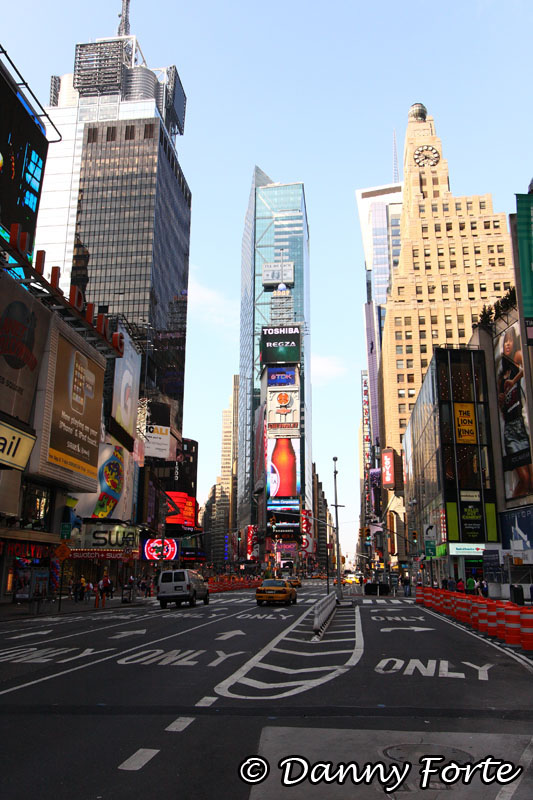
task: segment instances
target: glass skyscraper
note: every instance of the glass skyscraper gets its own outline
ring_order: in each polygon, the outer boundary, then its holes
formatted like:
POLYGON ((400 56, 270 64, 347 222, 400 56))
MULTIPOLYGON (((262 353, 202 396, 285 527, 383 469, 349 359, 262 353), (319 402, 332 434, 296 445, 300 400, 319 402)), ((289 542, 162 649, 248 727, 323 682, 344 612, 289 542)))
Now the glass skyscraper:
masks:
POLYGON ((300 368, 301 383, 300 446, 302 501, 306 508, 312 509, 311 402, 310 361, 310 330, 309 236, 303 183, 276 184, 256 166, 246 215, 242 247, 240 352, 238 495, 238 524, 241 528, 256 521, 253 474, 254 468, 254 454, 255 413, 260 403, 260 381, 261 377, 260 344, 262 326, 300 322, 303 328, 300 368), (293 265, 292 280, 286 280, 286 288, 279 292, 279 287, 266 285, 263 278, 263 265, 282 264, 293 265))
POLYGON ((149 70, 135 36, 129 36, 129 23, 122 21, 119 36, 76 46, 74 74, 52 78, 50 106, 45 109, 62 134, 61 142, 50 145, 35 245, 47 253, 47 265, 61 267, 61 287, 66 293, 71 282, 80 287, 97 312, 125 316, 139 339, 150 340, 153 349, 166 351, 167 368, 158 370, 159 389, 179 402, 178 425, 181 429, 189 259, 191 193, 180 166, 175 145, 176 135, 183 133, 186 99, 175 66, 149 70))

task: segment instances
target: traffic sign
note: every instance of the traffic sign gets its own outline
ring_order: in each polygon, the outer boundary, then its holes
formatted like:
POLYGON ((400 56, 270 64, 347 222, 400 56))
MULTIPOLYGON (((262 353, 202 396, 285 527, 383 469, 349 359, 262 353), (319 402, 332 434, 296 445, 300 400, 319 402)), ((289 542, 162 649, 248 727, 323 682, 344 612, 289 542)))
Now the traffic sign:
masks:
POLYGON ((70 539, 71 537, 71 533, 72 527, 70 523, 61 523, 60 528, 60 538, 63 539, 70 539))
POLYGON ((425 553, 426 557, 436 557, 436 542, 433 540, 426 540, 425 543, 425 553))
POLYGON ((71 555, 71 550, 69 546, 63 542, 55 549, 54 555, 57 559, 61 561, 68 559, 71 555))

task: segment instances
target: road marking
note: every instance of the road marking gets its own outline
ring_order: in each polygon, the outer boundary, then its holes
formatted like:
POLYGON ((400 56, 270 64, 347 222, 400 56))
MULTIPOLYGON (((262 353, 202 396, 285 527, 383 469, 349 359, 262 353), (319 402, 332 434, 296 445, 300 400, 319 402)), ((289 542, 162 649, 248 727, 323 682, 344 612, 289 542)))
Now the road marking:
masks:
POLYGON ((511 800, 518 788, 524 776, 528 771, 533 759, 533 737, 523 752, 521 757, 516 766, 523 767, 523 771, 519 777, 513 783, 501 788, 495 800, 511 800))
POLYGON ((180 732, 186 729, 195 719, 194 717, 179 717, 171 723, 165 730, 171 732, 180 732))
POLYGON ((118 769, 130 771, 135 771, 140 769, 161 751, 153 749, 139 749, 138 751, 120 765, 119 765, 118 769))
POLYGON ((14 636, 9 636, 5 639, 11 640, 20 639, 29 637, 34 636, 43 636, 52 633, 52 630, 46 630, 44 631, 36 631, 29 633, 21 634, 14 636))
POLYGON ((198 707, 208 707, 210 706, 217 701, 218 697, 209 696, 205 696, 195 704, 198 707))
MULTIPOLYGON (((213 624, 216 620, 211 620, 187 629, 182 630, 149 642, 143 642, 119 653, 114 653, 111 655, 64 670, 24 683, 0 691, 0 696, 7 694, 57 678, 88 667, 94 666, 119 656, 123 657, 143 647, 147 647, 188 633, 213 624)), ((239 612, 235 612, 224 618, 229 619, 236 616, 239 612)))
POLYGON ((397 626, 399 627, 381 628, 379 632, 388 632, 399 631, 399 630, 403 631, 408 630, 406 631, 422 632, 429 631, 433 631, 436 629, 432 628, 419 627, 413 626, 407 627, 397 626))
POLYGON ((245 633, 241 630, 236 630, 232 631, 229 631, 222 633, 218 636, 217 635, 216 640, 227 640, 235 636, 240 635, 245 635, 245 633))
MULTIPOLYGON (((393 658, 383 658, 374 669, 377 673, 385 675, 398 673, 406 665, 403 674, 407 676, 414 676, 416 672, 425 677, 454 678, 465 679, 466 675, 461 672, 452 672, 450 669, 450 662, 446 660, 429 659, 426 663, 418 659, 411 659, 406 663, 403 659, 393 658)), ((460 662, 478 672, 477 677, 479 681, 488 681, 488 671, 495 665, 489 664, 478 666, 469 662, 460 662)))
POLYGON ((300 655, 306 657, 315 657, 319 656, 332 655, 352 653, 352 649, 346 650, 335 650, 333 651, 329 650, 317 651, 306 653, 299 651, 294 651, 275 647, 271 649, 275 652, 278 652, 287 654, 300 655))
POLYGON ((120 639, 125 638, 130 636, 141 635, 145 634, 147 629, 140 629, 142 630, 130 631, 122 631, 108 638, 112 639, 120 639))

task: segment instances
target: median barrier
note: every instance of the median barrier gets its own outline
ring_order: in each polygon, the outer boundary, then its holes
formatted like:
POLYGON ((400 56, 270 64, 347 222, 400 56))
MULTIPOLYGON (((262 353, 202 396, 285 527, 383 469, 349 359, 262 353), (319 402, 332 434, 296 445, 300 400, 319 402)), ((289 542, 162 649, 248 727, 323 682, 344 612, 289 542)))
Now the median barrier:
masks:
POLYGON ((478 628, 479 632, 486 635, 488 630, 488 602, 483 598, 479 598, 478 603, 478 628))
POLYGON ((496 609, 497 618, 497 639, 503 642, 505 641, 505 610, 508 604, 506 601, 496 602, 497 610, 496 609))
POLYGON ((336 593, 330 593, 316 603, 314 607, 313 630, 317 636, 335 609, 336 603, 336 593))
POLYGON ((493 601, 488 600, 487 603, 487 635, 492 638, 497 638, 497 604, 493 601))

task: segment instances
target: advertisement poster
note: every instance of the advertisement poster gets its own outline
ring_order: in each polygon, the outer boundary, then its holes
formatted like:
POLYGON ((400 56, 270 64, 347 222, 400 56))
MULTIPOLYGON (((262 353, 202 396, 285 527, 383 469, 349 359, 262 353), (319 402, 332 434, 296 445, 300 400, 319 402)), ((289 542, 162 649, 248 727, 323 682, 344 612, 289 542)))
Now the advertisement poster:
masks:
POLYGON ((123 334, 124 340, 124 350, 123 357, 115 360, 115 368, 112 407, 111 413, 115 420, 133 437, 136 429, 140 374, 142 356, 136 350, 124 327, 119 323, 118 332, 123 334))
POLYGON ((271 327, 263 327, 261 337, 261 361, 263 365, 274 364, 295 364, 300 362, 300 326, 294 324, 289 326, 271 327))
POLYGON ((145 456, 165 459, 169 459, 171 434, 170 429, 170 406, 166 404, 162 403, 151 402, 149 406, 149 417, 145 431, 145 456))
POLYGON ((180 513, 176 513, 169 503, 169 511, 166 520, 166 524, 174 524, 185 525, 190 527, 194 527, 196 523, 196 502, 195 498, 182 492, 169 491, 165 493, 175 505, 180 509, 180 513))
POLYGON ((533 262, 533 194, 517 194, 517 206, 516 225, 518 245, 520 278, 522 291, 523 314, 527 333, 527 345, 533 345, 533 272, 531 266, 533 262))
POLYGON ((523 383, 524 377, 520 330, 518 321, 494 338, 493 344, 498 398, 499 418, 504 474, 505 498, 510 499, 526 496, 533 491, 533 469, 530 444, 529 425, 523 383))
POLYGON ((122 446, 111 444, 99 444, 98 479, 99 484, 97 493, 83 493, 78 496, 78 502, 76 506, 76 514, 82 518, 110 518, 125 521, 132 519, 134 472, 135 463, 131 454, 122 446))
POLYGON ((48 457, 48 461, 65 468, 91 478, 97 478, 99 447, 99 434, 101 418, 104 370, 60 335, 58 339, 58 346, 55 376, 53 404, 48 457))
POLYGON ((298 388, 291 388, 288 387, 279 389, 267 388, 267 433, 268 437, 275 437, 284 436, 296 438, 300 436, 300 393, 298 388))
POLYGON ((269 498, 291 498, 300 496, 300 439, 278 438, 276 439, 268 439, 267 454, 267 489, 269 498))
POLYGON ((475 403, 454 403, 454 414, 455 420, 456 442, 463 444, 477 444, 476 422, 475 413, 475 403))
POLYGON ((43 351, 47 342, 51 313, 15 281, 5 273, 0 271, 0 410, 28 423, 34 397, 43 351))
POLYGON ((287 367, 275 366, 273 367, 268 367, 267 378, 267 385, 270 387, 277 387, 292 386, 296 385, 296 367, 287 367))
POLYGON ((481 503, 476 503, 472 502, 468 503, 460 502, 461 529, 461 538, 462 542, 484 542, 485 538, 483 512, 483 508, 481 503))

